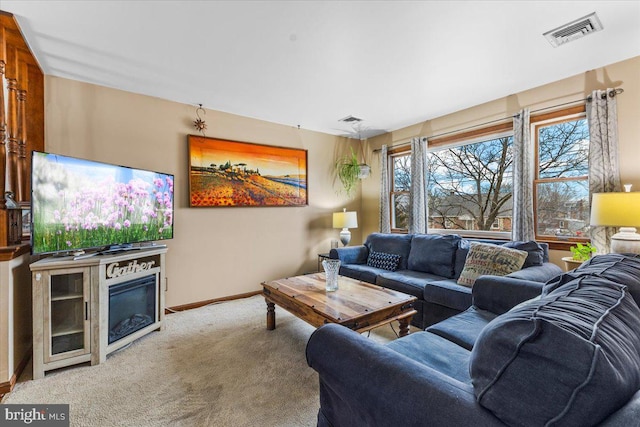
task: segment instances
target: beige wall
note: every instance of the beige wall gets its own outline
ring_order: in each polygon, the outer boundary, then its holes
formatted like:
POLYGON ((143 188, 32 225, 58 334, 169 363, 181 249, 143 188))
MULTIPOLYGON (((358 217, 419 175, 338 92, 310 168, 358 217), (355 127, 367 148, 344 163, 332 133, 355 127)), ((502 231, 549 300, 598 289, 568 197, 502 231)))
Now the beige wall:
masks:
MULTIPOLYGON (((331 229, 331 213, 344 207, 360 211, 360 194, 350 199, 337 194, 340 185, 335 185, 334 163, 337 157, 348 150, 350 141, 329 135, 210 110, 203 117, 207 124, 207 136, 308 150, 308 183, 309 205, 304 207, 234 208, 188 208, 188 160, 187 135, 196 133, 192 123, 196 117, 194 106, 159 99, 65 79, 48 76, 45 82, 46 151, 175 174, 175 209, 174 240, 168 241, 167 268, 168 287, 167 306, 175 306, 259 290, 262 281, 313 271, 317 269, 317 254, 329 251, 331 239, 337 239, 339 231, 331 229)), ((359 229, 353 229, 353 241, 361 241, 359 229)))
MULTIPOLYGON (((623 182, 634 184, 634 189, 640 191, 640 143, 640 56, 632 59, 503 98, 369 139, 366 144, 367 162, 373 169, 372 176, 362 182, 362 191, 352 199, 336 194, 339 186, 335 184, 334 163, 337 157, 349 149, 343 138, 210 110, 204 117, 208 126, 207 135, 227 139, 307 149, 309 168, 309 206, 280 208, 188 208, 187 135, 196 133, 192 126, 196 107, 51 76, 46 78, 46 149, 51 152, 173 173, 176 179, 175 239, 168 242, 167 275, 169 282, 166 305, 173 306, 259 290, 261 281, 315 270, 317 253, 328 251, 331 239, 337 238, 338 230, 331 229, 331 213, 344 207, 358 211, 360 228, 353 230, 352 244, 361 243, 364 237, 378 229, 379 155, 373 151, 383 144, 396 144, 408 141, 412 136, 430 136, 510 116, 525 106, 534 110, 586 97, 594 89, 621 87, 625 91, 618 99, 620 158, 623 182)), ((566 252, 553 251, 552 258, 559 264, 566 252)))
MULTIPOLYGON (((624 88, 624 93, 617 98, 621 178, 623 183, 631 183, 635 191, 640 191, 640 111, 640 56, 594 70, 546 85, 518 93, 461 111, 403 128, 368 140, 373 176, 362 184, 362 207, 365 212, 377 214, 379 207, 378 193, 380 172, 379 167, 379 154, 372 151, 386 144, 390 145, 404 143, 417 136, 432 136, 511 116, 518 112, 521 108, 527 107, 533 110, 549 107, 584 98, 596 89, 615 88, 624 88)), ((377 216, 367 214, 363 217, 368 220, 363 224, 362 232, 364 236, 378 229, 377 216)), ((569 255, 568 251, 552 251, 551 256, 553 261, 564 267, 559 258, 569 255)))

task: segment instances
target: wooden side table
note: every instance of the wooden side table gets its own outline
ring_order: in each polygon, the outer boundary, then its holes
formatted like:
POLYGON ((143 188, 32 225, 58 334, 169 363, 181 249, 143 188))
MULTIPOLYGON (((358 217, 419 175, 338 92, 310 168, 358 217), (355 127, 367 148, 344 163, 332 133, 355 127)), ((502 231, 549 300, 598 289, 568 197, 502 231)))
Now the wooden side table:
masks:
POLYGON ((318 272, 323 272, 322 261, 326 259, 330 259, 330 254, 328 253, 320 253, 322 254, 318 254, 318 272))
POLYGON ((580 266, 584 261, 578 260, 573 259, 573 257, 564 257, 563 256, 562 261, 564 261, 566 267, 566 271, 572 270, 580 266))

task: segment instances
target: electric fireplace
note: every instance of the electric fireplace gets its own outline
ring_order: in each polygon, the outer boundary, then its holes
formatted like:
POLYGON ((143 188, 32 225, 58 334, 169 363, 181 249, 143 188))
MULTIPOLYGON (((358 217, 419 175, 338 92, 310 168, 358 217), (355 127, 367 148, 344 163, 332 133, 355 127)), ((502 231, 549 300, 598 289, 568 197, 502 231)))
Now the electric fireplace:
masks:
POLYGON ((156 315, 156 275, 150 275, 143 277, 109 286, 109 308, 108 312, 109 319, 108 344, 111 344, 149 325, 155 323, 156 315))

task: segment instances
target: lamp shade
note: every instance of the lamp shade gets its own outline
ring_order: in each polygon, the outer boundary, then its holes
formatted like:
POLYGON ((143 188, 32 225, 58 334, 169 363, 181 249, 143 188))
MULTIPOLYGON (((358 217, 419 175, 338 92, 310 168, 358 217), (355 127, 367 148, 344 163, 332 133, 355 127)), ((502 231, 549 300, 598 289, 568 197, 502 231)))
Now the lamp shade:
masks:
POLYGON ((590 225, 595 226, 632 227, 640 226, 640 192, 611 192, 607 193, 594 193, 592 196, 590 225))
POLYGON ((341 212, 333 213, 333 228, 357 228, 358 224, 357 223, 357 212, 353 211, 348 212, 346 211, 341 212))

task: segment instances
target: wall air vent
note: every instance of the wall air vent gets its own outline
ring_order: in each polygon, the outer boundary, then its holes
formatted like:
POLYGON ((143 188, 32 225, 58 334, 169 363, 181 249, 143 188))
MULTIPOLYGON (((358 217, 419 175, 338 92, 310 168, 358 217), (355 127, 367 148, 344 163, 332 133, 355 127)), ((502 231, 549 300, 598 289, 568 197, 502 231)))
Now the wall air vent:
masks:
POLYGON ((361 122, 364 120, 359 118, 350 115, 337 121, 348 123, 354 123, 361 122))
POLYGON ((554 48, 577 39, 601 30, 603 29, 603 27, 595 12, 554 29, 543 34, 554 48))

